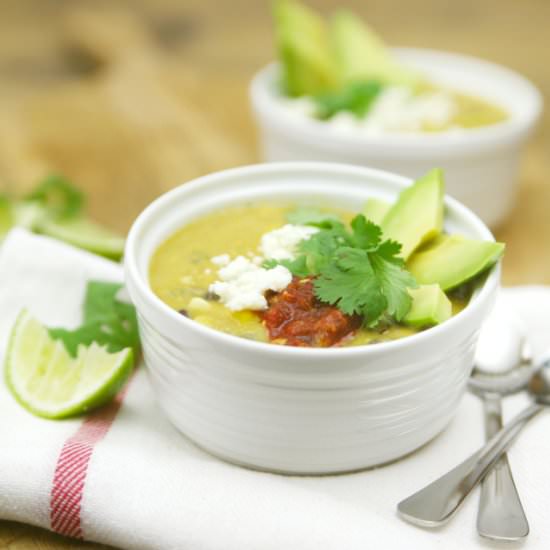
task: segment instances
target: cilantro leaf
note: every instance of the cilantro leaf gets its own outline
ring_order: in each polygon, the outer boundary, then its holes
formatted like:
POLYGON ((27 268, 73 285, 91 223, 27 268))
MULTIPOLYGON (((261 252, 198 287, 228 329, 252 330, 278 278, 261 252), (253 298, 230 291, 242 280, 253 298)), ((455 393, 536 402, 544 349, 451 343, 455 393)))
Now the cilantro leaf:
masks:
POLYGON ((329 229, 323 229, 301 243, 298 248, 301 255, 291 262, 289 269, 299 266, 293 273, 300 276, 305 266, 307 275, 317 276, 314 282, 316 296, 322 301, 336 306, 345 313, 362 315, 367 326, 376 326, 382 319, 391 318, 401 321, 411 307, 411 298, 407 289, 417 287, 415 279, 406 269, 404 261, 398 256, 402 246, 397 242, 390 240, 382 241, 382 229, 359 213, 351 222, 351 233, 341 224, 335 224, 329 229))
POLYGON ((140 347, 136 313, 134 306, 118 300, 116 296, 122 285, 117 283, 90 281, 87 287, 84 305, 84 315, 83 324, 75 330, 69 330, 61 328, 54 328, 49 331, 53 338, 62 340, 67 350, 72 356, 76 356, 79 345, 89 345, 94 342, 107 347, 108 352, 116 352, 128 347, 132 347, 137 358, 140 347))
MULTIPOLYGON (((330 260, 335 253, 342 245, 347 244, 348 236, 343 225, 339 224, 333 226, 330 230, 320 231, 312 236, 308 239, 303 241, 299 244, 298 249, 304 255, 305 261, 305 265, 308 270, 308 274, 317 275, 330 260)), ((299 257, 294 261, 299 261, 299 257)))
POLYGON ((358 314, 363 316, 367 324, 377 321, 387 307, 387 301, 376 277, 367 252, 363 250, 350 248, 343 248, 339 253, 338 257, 334 263, 327 265, 320 275, 314 282, 317 297, 323 301, 336 306, 345 313, 350 315, 358 314))
POLYGON ((60 176, 51 175, 44 179, 30 194, 25 197, 24 201, 36 203, 43 207, 55 219, 75 217, 80 214, 84 201, 82 193, 67 180, 60 176))
POLYGON ((340 222, 340 218, 334 214, 323 212, 319 209, 304 207, 300 207, 290 212, 286 215, 287 221, 292 224, 301 225, 307 225, 325 228, 330 228, 333 222, 340 222))
POLYGON ((314 98, 316 104, 318 117, 324 120, 330 118, 339 112, 344 111, 350 112, 359 118, 365 116, 376 98, 380 93, 383 87, 381 83, 377 81, 370 80, 366 81, 352 82, 342 89, 336 92, 330 92, 319 95, 314 98))
POLYGON ((415 279, 407 269, 403 260, 400 256, 401 244, 392 240, 382 241, 383 235, 380 227, 360 214, 351 221, 351 233, 340 221, 332 221, 308 238, 298 244, 298 254, 295 259, 279 261, 271 260, 264 262, 264 267, 269 268, 284 264, 296 277, 314 276, 315 295, 319 300, 337 307, 346 314, 362 316, 366 325, 372 327, 376 326, 382 321, 401 321, 409 311, 412 301, 408 289, 418 287, 415 279))
POLYGON ((351 237, 342 222, 336 221, 331 221, 330 226, 322 229, 308 238, 301 241, 298 245, 298 256, 293 260, 267 260, 263 263, 263 267, 267 269, 273 268, 277 265, 282 265, 288 268, 293 275, 301 277, 312 275, 317 275, 323 267, 331 258, 338 249, 345 244, 351 244, 351 237))
POLYGON ((382 235, 382 231, 380 227, 372 222, 367 220, 363 214, 359 214, 352 220, 351 225, 353 233, 353 240, 356 247, 368 250, 375 249, 380 243, 382 235))
POLYGON ((418 286, 413 276, 405 268, 404 260, 396 255, 401 251, 401 245, 394 241, 388 240, 383 243, 379 247, 376 254, 372 254, 370 259, 373 270, 382 291, 387 300, 387 313, 399 321, 403 319, 410 309, 412 302, 411 296, 408 292, 407 288, 415 288, 418 286))

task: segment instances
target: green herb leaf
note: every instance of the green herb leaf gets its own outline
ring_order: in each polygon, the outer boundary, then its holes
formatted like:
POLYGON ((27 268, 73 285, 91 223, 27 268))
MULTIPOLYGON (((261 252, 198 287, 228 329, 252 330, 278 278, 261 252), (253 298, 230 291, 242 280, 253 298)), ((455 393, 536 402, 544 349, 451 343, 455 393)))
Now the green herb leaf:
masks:
POLYGON ((327 119, 342 111, 348 111, 360 118, 366 115, 374 101, 381 91, 383 87, 381 83, 373 80, 367 81, 353 82, 337 92, 326 93, 315 97, 318 118, 327 119))
POLYGON ((367 220, 363 214, 359 214, 352 220, 351 225, 353 233, 353 239, 355 247, 370 250, 375 249, 380 243, 382 235, 382 231, 380 227, 372 222, 367 220))
POLYGON ((79 344, 88 345, 94 342, 107 347, 108 352, 116 352, 128 347, 132 347, 137 358, 140 346, 137 319, 134 306, 121 301, 117 299, 117 293, 122 288, 122 284, 96 281, 90 281, 87 287, 84 305, 84 317, 83 324, 75 330, 69 330, 61 328, 49 329, 50 334, 53 338, 62 340, 67 350, 72 356, 76 356, 79 344))
POLYGON ((412 303, 412 299, 407 289, 414 288, 418 286, 414 278, 409 271, 405 270, 405 263, 398 255, 401 249, 401 245, 395 241, 387 240, 379 246, 375 254, 371 254, 370 261, 375 275, 377 279, 383 294, 387 300, 387 313, 393 317, 396 321, 401 321, 409 311, 412 303))
POLYGON ((374 323, 380 318, 387 306, 387 300, 383 293, 370 262, 369 255, 365 250, 345 248, 338 252, 338 256, 334 263, 326 265, 318 278, 313 281, 317 297, 323 301, 336 306, 345 313, 350 315, 358 314, 363 316, 366 324, 374 323))
POLYGON ((82 193, 67 180, 60 176, 53 175, 45 178, 24 200, 40 204, 54 218, 70 218, 75 217, 81 212, 84 202, 82 193))
POLYGON ((341 222, 340 218, 334 214, 323 212, 319 209, 304 207, 300 207, 288 213, 286 217, 289 223, 299 225, 308 225, 325 228, 330 228, 333 222, 341 222))
MULTIPOLYGON (((314 286, 316 295, 320 300, 336 306, 345 313, 363 315, 366 325, 375 326, 383 319, 392 318, 398 322, 407 314, 411 305, 411 298, 407 289, 417 287, 414 277, 406 270, 404 261, 398 256, 402 246, 397 242, 390 240, 382 241, 382 229, 359 213, 351 222, 351 234, 341 222, 331 222, 330 227, 324 228, 299 244, 298 249, 299 254, 294 260, 279 262, 284 265, 296 276, 315 276, 314 286)), ((278 265, 275 261, 271 266, 278 265)))

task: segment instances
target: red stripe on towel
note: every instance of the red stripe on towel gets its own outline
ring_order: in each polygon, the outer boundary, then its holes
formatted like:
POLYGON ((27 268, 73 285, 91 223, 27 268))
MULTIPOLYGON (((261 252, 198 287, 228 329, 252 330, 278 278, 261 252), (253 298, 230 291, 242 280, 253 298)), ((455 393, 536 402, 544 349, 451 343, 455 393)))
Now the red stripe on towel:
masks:
POLYGON ((128 387, 128 383, 110 404, 90 414, 82 424, 74 435, 67 439, 61 451, 57 461, 50 498, 50 518, 52 531, 63 535, 81 539, 83 538, 81 522, 81 505, 89 463, 96 445, 108 432, 120 408, 128 387))

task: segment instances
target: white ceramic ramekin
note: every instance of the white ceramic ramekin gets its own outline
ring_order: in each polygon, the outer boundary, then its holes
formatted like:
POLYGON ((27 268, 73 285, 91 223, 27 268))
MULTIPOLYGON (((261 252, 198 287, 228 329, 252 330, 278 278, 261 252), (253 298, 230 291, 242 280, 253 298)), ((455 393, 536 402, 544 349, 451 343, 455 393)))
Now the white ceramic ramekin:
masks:
POLYGON ((539 117, 542 106, 541 94, 528 80, 506 68, 472 57, 424 49, 399 48, 394 51, 404 63, 419 70, 434 82, 484 98, 505 108, 511 114, 508 121, 488 127, 445 133, 406 134, 390 133, 373 136, 338 132, 325 123, 292 111, 281 101, 277 91, 278 65, 272 64, 260 71, 253 79, 250 90, 251 102, 259 130, 263 157, 265 161, 316 160, 340 162, 374 167, 416 178, 435 166, 443 168, 446 174, 448 192, 475 211, 489 226, 494 227, 503 221, 512 209, 516 193, 521 149, 539 117))
MULTIPOLYGON (((439 326, 403 339, 369 346, 321 349, 295 348, 257 342, 222 333, 188 319, 167 306, 151 291, 148 281, 149 262, 156 247, 175 230, 207 212, 233 204, 258 201, 330 205, 357 210, 369 196, 392 200, 410 180, 380 171, 337 164, 309 163, 272 163, 229 170, 206 176, 172 190, 152 203, 137 219, 129 234, 125 254, 126 286, 137 308, 145 360, 159 404, 176 427, 203 448, 220 457, 240 465, 280 472, 313 474, 350 471, 391 461, 416 449, 439 433, 453 416, 464 391, 480 326, 493 304, 500 277, 499 267, 495 267, 464 311, 439 326)), ((493 239, 491 233, 473 213, 453 199, 446 199, 446 229, 481 239, 493 239)))

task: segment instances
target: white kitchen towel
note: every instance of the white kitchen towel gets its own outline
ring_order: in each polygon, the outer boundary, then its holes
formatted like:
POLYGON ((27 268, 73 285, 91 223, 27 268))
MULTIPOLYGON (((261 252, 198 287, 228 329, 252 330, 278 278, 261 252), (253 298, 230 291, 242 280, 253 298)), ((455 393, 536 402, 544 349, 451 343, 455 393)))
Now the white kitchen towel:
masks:
MULTIPOLYGON (((130 549, 227 550, 333 550, 454 549, 499 547, 477 537, 475 525, 478 494, 472 495, 448 526, 428 531, 405 523, 396 516, 396 503, 449 469, 483 442, 481 407, 476 398, 466 394, 454 420, 440 436, 413 454, 390 465, 355 474, 320 477, 288 477, 251 471, 224 463, 202 451, 173 429, 158 409, 141 365, 122 400, 87 418, 53 422, 33 417, 17 404, 0 381, 0 518, 25 522, 70 535, 130 549)), ((121 266, 52 240, 15 229, 0 250, 0 356, 4 350, 9 330, 18 311, 25 306, 45 324, 71 327, 79 323, 84 288, 88 279, 121 280, 121 266)), ((510 452, 510 461, 532 531, 522 549, 547 549, 550 539, 550 486, 548 471, 550 455, 550 415, 542 414, 527 428, 510 452)), ((519 287, 502 291, 499 306, 516 312, 526 322, 534 349, 540 351, 550 344, 550 287, 519 287)), ((505 410, 507 418, 528 402, 527 396, 519 395, 506 399, 505 410)))

